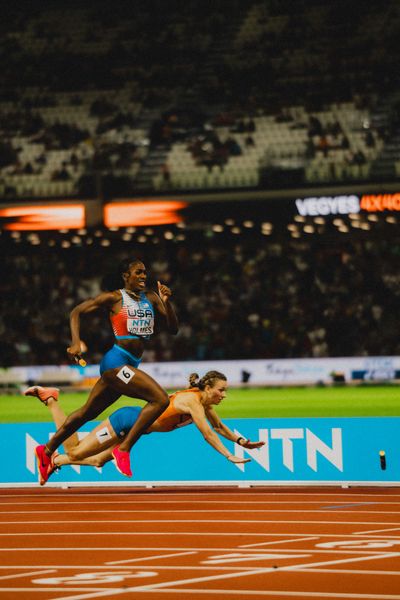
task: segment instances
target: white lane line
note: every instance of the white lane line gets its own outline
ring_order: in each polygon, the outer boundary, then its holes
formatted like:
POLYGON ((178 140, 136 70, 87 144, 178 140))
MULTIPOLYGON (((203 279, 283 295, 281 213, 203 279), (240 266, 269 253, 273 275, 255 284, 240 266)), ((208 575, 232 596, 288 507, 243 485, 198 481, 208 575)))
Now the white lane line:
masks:
MULTIPOLYGON (((205 594, 209 595, 214 594, 224 595, 265 596, 301 597, 332 598, 344 598, 366 600, 400 600, 400 595, 388 594, 341 593, 301 591, 269 590, 259 590, 239 589, 185 588, 181 589, 171 588, 156 589, 157 593, 164 593, 185 594, 187 598, 189 594, 205 594)), ((63 588, 63 592, 76 592, 80 591, 85 592, 78 596, 71 596, 57 597, 56 600, 84 600, 92 598, 109 596, 129 593, 133 592, 148 593, 153 593, 152 589, 137 590, 136 588, 117 588, 90 592, 86 589, 73 587, 75 588, 63 588)), ((60 588, 47 588, 0 588, 0 592, 24 592, 28 594, 48 592, 60 593, 60 588)))
MULTIPOLYGON (((172 571, 204 571, 231 572, 247 570, 248 571, 252 571, 256 568, 253 566, 242 566, 244 565, 236 566, 207 565, 199 566, 185 566, 177 565, 173 566, 159 565, 143 565, 139 563, 133 566, 137 568, 140 568, 142 572, 151 572, 157 569, 159 570, 172 571)), ((93 571, 97 570, 104 571, 104 562, 103 566, 91 566, 93 565, 79 566, 75 565, 71 566, 58 566, 56 570, 71 570, 75 571, 78 570, 93 571)), ((115 565, 117 566, 107 565, 107 569, 115 571, 115 575, 122 574, 127 574, 120 570, 128 567, 131 565, 115 565)), ((10 569, 20 569, 23 567, 19 566, 20 567, 7 567, 10 569)))
MULTIPOLYGON (((156 505, 175 504, 214 504, 231 505, 235 504, 242 505, 260 505, 284 504, 293 505, 302 504, 311 505, 327 503, 349 504, 349 501, 357 501, 372 505, 381 504, 396 505, 400 504, 398 500, 388 499, 391 497, 373 497, 368 501, 365 496, 354 495, 354 497, 346 496, 342 498, 335 496, 325 496, 316 500, 300 499, 294 495, 289 499, 275 499, 267 497, 264 499, 259 499, 259 495, 250 497, 244 497, 240 499, 226 499, 226 495, 216 499, 204 498, 200 494, 196 499, 195 497, 177 499, 174 497, 155 499, 154 497, 130 498, 129 499, 123 498, 96 499, 96 504, 129 505, 146 504, 156 505)), ((83 498, 75 497, 71 498, 66 495, 59 497, 51 497, 47 500, 43 500, 42 494, 39 500, 34 501, 34 506, 38 505, 53 506, 55 502, 58 505, 77 506, 93 504, 93 500, 86 500, 87 496, 83 498)), ((18 500, 13 500, 9 502, 4 502, 0 497, 0 507, 28 506, 32 508, 32 500, 21 500, 21 495, 18 500)))
POLYGON ((98 593, 88 593, 77 596, 71 596, 57 597, 57 600, 85 600, 93 598, 96 598, 104 596, 110 596, 117 595, 130 592, 132 588, 128 588, 120 589, 121 588, 111 589, 111 588, 106 591, 98 593))
MULTIPOLYGON (((134 566, 144 571, 147 570, 154 571, 155 569, 167 571, 192 571, 215 571, 219 572, 223 571, 230 572, 247 570, 248 571, 253 571, 255 566, 224 566, 220 565, 216 566, 211 565, 193 566, 187 566, 177 565, 173 566, 163 565, 142 565, 140 563, 134 566)), ((316 568, 296 568, 296 572, 319 572, 328 574, 332 573, 345 574, 376 575, 385 575, 400 576, 400 571, 348 569, 316 568)), ((67 566, 63 565, 49 565, 49 569, 37 571, 33 571, 29 574, 25 573, 22 575, 38 575, 44 573, 65 570, 70 570, 75 571, 80 570, 93 571, 97 570, 104 571, 104 564, 106 564, 108 569, 114 569, 116 574, 123 573, 120 569, 124 566, 115 566, 105 563, 102 565, 71 565, 67 566)), ((2 569, 8 570, 24 568, 20 566, 3 566, 2 569)), ((35 565, 25 567, 33 570, 35 565)), ((8 575, 0 578, 1 579, 7 579, 8 575)), ((43 569, 39 565, 37 569, 43 569)), ((277 569, 282 570, 283 566, 277 569)), ((15 576, 9 575, 10 578, 15 576)), ((393 556, 388 557, 393 559, 393 556)), ((15 577, 19 576, 18 573, 15 577)))
MULTIPOLYGON (((330 509, 315 509, 311 510, 295 509, 275 509, 255 509, 247 510, 239 508, 235 510, 223 509, 213 509, 207 510, 201 509, 185 510, 187 509, 172 510, 168 509, 168 514, 175 513, 182 514, 182 512, 199 514, 204 513, 224 513, 222 514, 237 513, 261 513, 265 514, 286 513, 293 514, 294 510, 301 510, 302 513, 321 514, 337 513, 339 509, 331 507, 330 509)), ((75 514, 78 512, 81 514, 103 513, 122 514, 140 514, 144 513, 157 514, 166 514, 166 508, 162 510, 115 510, 111 509, 107 510, 63 510, 57 510, 57 514, 75 514)), ((400 509, 396 511, 366 510, 344 510, 340 509, 340 514, 381 514, 400 515, 400 509)), ((0 511, 0 515, 17 514, 37 514, 37 511, 0 511)), ((0 524, 8 522, 6 521, 0 521, 0 524)))
POLYGON ((367 535, 375 533, 379 533, 383 532, 384 533, 388 531, 400 531, 400 527, 396 527, 394 528, 387 528, 375 530, 373 530, 362 532, 356 532, 358 533, 353 535, 367 535))
POLYGON ((312 536, 308 537, 303 537, 286 540, 285 539, 281 540, 262 542, 251 544, 239 545, 238 548, 250 548, 268 545, 269 546, 275 544, 289 543, 293 542, 318 540, 320 538, 317 536, 312 536))
MULTIPOLYGON (((147 504, 162 504, 163 506, 166 504, 201 504, 232 505, 236 504, 244 506, 251 505, 272 505, 277 504, 298 505, 320 505, 326 502, 331 502, 331 499, 321 500, 306 500, 302 501, 294 500, 246 500, 242 501, 238 500, 204 500, 200 498, 196 500, 164 500, 160 502, 156 500, 146 499, 140 501, 136 500, 122 500, 117 502, 118 505, 132 505, 136 506, 138 503, 147 504)), ((73 505, 81 506, 86 504, 93 505, 93 501, 79 501, 73 502, 56 498, 57 502, 57 506, 64 505, 70 506, 73 505)), ((32 501, 26 502, 12 502, 0 504, 0 507, 12 506, 28 506, 32 509, 32 501)), ((393 502, 375 501, 373 502, 363 502, 360 504, 369 505, 399 505, 400 502, 393 502)), ((99 504, 115 505, 115 500, 96 500, 96 505, 99 504)), ((54 505, 54 502, 48 501, 37 501, 33 505, 54 505)), ((344 500, 338 499, 337 504, 349 505, 348 499, 344 500)), ((25 512, 36 512, 34 509, 25 512)))
MULTIPOLYGON (((288 488, 282 492, 275 492, 271 491, 259 492, 255 489, 247 492, 220 490, 222 491, 204 492, 196 490, 189 492, 178 492, 174 490, 168 493, 157 492, 156 490, 139 492, 129 488, 128 493, 134 495, 135 499, 140 498, 146 499, 153 496, 153 502, 157 502, 157 498, 162 498, 163 503, 165 498, 174 498, 178 497, 183 498, 198 500, 216 497, 217 499, 233 496, 237 498, 262 498, 281 497, 286 498, 290 496, 297 498, 307 497, 320 498, 320 497, 337 498, 343 497, 347 499, 354 496, 358 498, 362 497, 387 499, 392 498, 400 498, 400 494, 396 493, 371 493, 342 491, 334 492, 298 492, 298 487, 294 488, 288 488)), ((70 491, 70 490, 57 493, 46 493, 40 489, 40 498, 47 498, 54 503, 59 497, 63 498, 67 494, 69 499, 72 498, 80 499, 85 498, 93 498, 97 499, 100 495, 102 499, 111 498, 114 502, 114 499, 122 499, 127 492, 101 493, 79 493, 70 491)), ((38 493, 24 494, 19 493, 13 494, 2 494, 0 490, 0 500, 10 498, 38 498, 38 493)))
POLYGON ((308 568, 321 567, 325 567, 330 565, 339 564, 343 564, 351 562, 361 562, 371 560, 375 560, 387 558, 392 558, 399 557, 400 553, 377 553, 374 555, 369 556, 351 557, 349 558, 332 560, 300 565, 292 565, 279 568, 280 571, 284 570, 287 571, 297 570, 297 568, 301 568, 307 570, 308 568))
MULTIPOLYGON (((170 519, 166 518, 164 519, 78 519, 65 521, 65 524, 76 523, 88 523, 92 524, 105 523, 170 523, 190 523, 194 525, 201 523, 217 523, 221 524, 230 523, 283 523, 288 524, 297 523, 328 525, 397 525, 398 529, 399 522, 381 521, 338 521, 334 519, 331 521, 313 521, 286 519, 288 520, 250 519, 216 519, 196 519, 196 522, 191 519, 170 519)), ((57 521, 49 521, 43 520, 43 514, 41 521, 1 521, 0 525, 39 525, 43 524, 47 527, 54 525, 61 524, 57 521)), ((23 535, 38 535, 38 533, 27 533, 23 535)), ((0 533, 0 535, 9 535, 6 533, 0 533)), ((336 515, 343 514, 334 512, 336 515)))
MULTIPOLYGON (((165 588, 156 591, 159 593, 165 593, 184 594, 189 598, 188 594, 205 594, 209 595, 214 594, 224 595, 253 596, 298 597, 335 598, 344 598, 366 600, 400 600, 400 595, 376 594, 332 593, 326 592, 311 592, 274 590, 216 589, 209 588, 205 589, 187 588, 181 589, 165 588)), ((84 600, 89 596, 81 596, 79 597, 57 598, 57 600, 84 600)), ((140 590, 141 593, 152 593, 152 590, 140 590)), ((137 591, 133 588, 127 588, 125 592, 133 591, 137 591)))
MULTIPOLYGON (((25 588, 21 587, 19 588, 13 587, 11 588, 0 588, 0 592, 11 592, 13 598, 16 591, 17 592, 26 592, 29 596, 25 596, 25 598, 30 598, 30 596, 34 592, 49 592, 60 593, 60 587, 47 587, 43 588, 33 587, 25 588)), ((65 592, 69 591, 72 592, 88 592, 87 588, 75 587, 63 587, 62 591, 65 592)), ((92 588, 92 590, 99 590, 94 593, 97 595, 108 595, 114 591, 111 588, 106 590, 103 588, 92 588)), ((119 589, 116 593, 124 593, 127 589, 119 589)), ((73 597, 67 596, 68 600, 73 597)), ((86 595, 83 595, 82 598, 86 598, 86 595)), ((60 600, 57 596, 56 600, 60 600)))
MULTIPOLYGON (((371 555, 382 554, 386 555, 391 554, 396 558, 399 554, 396 550, 390 551, 376 548, 367 550, 362 548, 360 549, 338 549, 337 547, 331 548, 303 548, 299 549, 287 548, 268 548, 266 550, 267 554, 274 553, 278 554, 283 552, 295 554, 299 552, 318 554, 342 554, 347 556, 356 555, 356 556, 363 555, 367 556, 371 555)), ((113 546, 112 550, 126 551, 140 551, 185 550, 182 554, 189 550, 192 554, 203 552, 223 552, 230 553, 238 551, 238 546, 232 546, 228 548, 221 548, 217 547, 207 548, 188 549, 174 548, 157 548, 135 547, 121 547, 117 548, 113 546)), ((37 551, 44 548, 24 548, 11 548, 3 549, 3 551, 7 551, 11 550, 24 552, 25 551, 37 551)), ((46 551, 58 551, 62 552, 70 550, 73 551, 76 547, 65 548, 64 547, 45 548, 46 551)), ((79 548, 79 550, 85 551, 110 550, 111 547, 101 548, 95 547, 79 548)), ((248 552, 250 557, 254 551, 254 548, 241 548, 242 553, 248 552)), ((35 568, 35 566, 20 565, 14 568, 35 568)), ((49 568, 60 568, 56 565, 42 565, 40 568, 48 567, 49 568)), ((87 566, 72 565, 72 568, 86 568, 87 566)), ((0 566, 0 570, 9 568, 11 567, 7 566, 0 566)), ((263 551, 262 547, 259 551, 263 551)))
POLYGON ((183 552, 169 554, 165 554, 146 557, 140 557, 138 558, 106 562, 103 564, 108 565, 116 565, 126 563, 141 562, 149 560, 161 559, 166 558, 170 558, 179 556, 192 555, 198 553, 195 551, 187 551, 183 552))
MULTIPOLYGON (((222 547, 216 546, 210 547, 206 546, 200 547, 173 547, 169 546, 165 547, 157 546, 113 546, 112 551, 153 551, 160 552, 164 551, 171 552, 185 551, 202 552, 211 552, 218 551, 231 552, 237 550, 237 546, 222 547)), ((38 547, 4 547, 0 548, 0 552, 38 552, 42 551, 47 552, 55 552, 76 551, 76 546, 69 547, 61 546, 56 546, 52 547, 46 546, 40 546, 38 547)), ((330 548, 313 548, 313 553, 321 553, 366 554, 375 554, 378 552, 375 548, 370 550, 362 549, 349 549, 347 548, 342 550, 335 547, 334 549, 330 548)), ((319 538, 325 537, 330 539, 335 538, 346 538, 341 540, 358 541, 356 536, 344 536, 328 534, 320 534, 319 538)), ((89 547, 79 547, 79 551, 99 551, 110 550, 110 546, 100 547, 87 546, 89 547)), ((400 542, 400 538, 391 539, 385 537, 385 541, 400 542)), ((275 534, 259 534, 268 537, 275 537, 275 534)), ((287 552, 296 552, 299 550, 293 549, 286 549, 287 552)), ((242 548, 242 552, 247 552, 246 548, 242 548)), ((252 552, 253 548, 248 548, 248 552, 252 552)), ((281 547, 275 552, 282 552, 281 547)), ((0 566, 0 569, 8 567, 0 566)), ((379 541, 383 537, 378 537, 379 541)), ((309 551, 309 549, 304 549, 304 551, 309 551)), ((382 553, 387 554, 386 550, 382 553)), ((279 534, 282 535, 290 535, 288 534, 279 534)), ((153 533, 148 534, 153 536, 153 533)))
MULTIPOLYGON (((0 580, 13 579, 23 577, 34 576, 43 574, 52 573, 56 572, 57 569, 53 568, 49 568, 45 570, 43 570, 19 573, 15 573, 10 575, 0 576, 0 580)), ((25 566, 21 568, 32 568, 34 569, 36 567, 25 567, 25 566)), ((10 567, 5 567, 3 568, 7 569, 10 567)))
POLYGON ((337 569, 309 568, 311 569, 298 569, 298 572, 309 572, 324 573, 329 574, 331 573, 357 575, 374 575, 387 576, 385 575, 394 576, 400 576, 400 571, 375 570, 337 569))
MULTIPOLYGON (((219 566, 175 566, 143 565, 139 564, 134 566, 145 572, 145 570, 153 571, 157 569, 161 571, 192 571, 205 571, 230 572, 247 570, 248 571, 253 571, 255 567, 245 566, 241 565, 236 567, 219 566)), ((380 575, 387 575, 400 576, 400 571, 350 569, 315 568, 296 568, 296 572, 319 572, 328 574, 333 573, 341 574, 380 575)), ((92 569, 92 565, 89 565, 84 568, 88 570, 92 569)), ((120 571, 116 570, 116 574, 120 574, 120 571)), ((99 565, 96 569, 102 569, 99 565)), ((64 567, 70 569, 72 567, 64 567)), ((278 572, 282 567, 278 568, 278 572)), ((275 567, 273 571, 277 570, 275 567)))

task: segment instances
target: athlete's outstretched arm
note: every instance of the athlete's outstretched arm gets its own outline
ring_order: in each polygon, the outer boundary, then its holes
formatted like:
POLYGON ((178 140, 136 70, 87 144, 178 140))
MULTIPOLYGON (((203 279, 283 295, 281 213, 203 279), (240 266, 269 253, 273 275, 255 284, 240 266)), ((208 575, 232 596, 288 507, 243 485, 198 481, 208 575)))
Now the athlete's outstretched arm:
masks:
POLYGON ((242 437, 239 437, 223 423, 217 414, 212 407, 208 407, 210 408, 205 409, 206 416, 210 423, 213 429, 220 435, 231 441, 232 441, 248 449, 253 449, 258 448, 264 445, 266 443, 264 441, 252 442, 249 440, 242 437))
POLYGON ((216 450, 224 456, 231 462, 236 463, 245 463, 250 461, 251 459, 247 458, 247 459, 237 457, 231 453, 229 451, 214 432, 207 421, 203 407, 198 402, 194 401, 191 402, 187 401, 187 408, 192 418, 194 423, 202 434, 205 440, 216 450))

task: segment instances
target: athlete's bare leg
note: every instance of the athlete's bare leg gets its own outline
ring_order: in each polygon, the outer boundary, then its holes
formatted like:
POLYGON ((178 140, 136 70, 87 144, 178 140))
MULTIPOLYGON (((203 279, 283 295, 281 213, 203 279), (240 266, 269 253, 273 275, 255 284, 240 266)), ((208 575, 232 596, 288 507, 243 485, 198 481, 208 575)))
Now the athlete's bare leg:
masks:
POLYGON ((111 449, 119 443, 120 439, 115 432, 108 418, 107 418, 81 439, 78 445, 73 448, 68 453, 69 457, 74 463, 91 456, 97 455, 107 449, 111 449))
POLYGON ((59 467, 66 465, 80 465, 97 467, 101 467, 107 462, 113 460, 112 453, 113 446, 106 450, 104 450, 95 455, 80 459, 72 459, 67 455, 63 454, 57 456, 54 460, 54 464, 59 467))
POLYGON ((66 454, 57 456, 54 460, 55 466, 70 465, 88 465, 98 467, 102 466, 108 461, 112 460, 112 449, 119 443, 120 439, 116 434, 109 420, 110 419, 106 419, 97 426, 88 434, 74 447, 66 454))
POLYGON ((125 366, 126 367, 109 370, 103 375, 107 378, 108 385, 122 394, 147 401, 147 405, 143 407, 136 421, 121 443, 119 447, 121 451, 128 452, 140 437, 161 414, 165 411, 169 404, 169 398, 166 392, 156 381, 143 371, 125 366), (132 374, 128 383, 122 380, 120 376, 123 369, 127 375, 132 374))
POLYGON ((50 455, 69 437, 88 421, 94 419, 109 406, 115 402, 122 394, 110 388, 101 377, 96 383, 93 388, 86 403, 81 407, 69 415, 54 435, 46 445, 46 454, 50 455))
POLYGON ((148 404, 140 412, 137 420, 123 442, 121 450, 128 451, 146 430, 169 405, 169 399, 167 394, 156 381, 144 372, 131 366, 125 366, 107 370, 96 383, 90 394, 86 404, 68 416, 62 425, 46 445, 46 454, 51 455, 60 445, 86 422, 95 418, 122 395, 145 400, 148 404))
MULTIPOLYGON (((47 401, 47 406, 51 413, 54 422, 58 430, 62 426, 65 421, 67 417, 60 405, 58 401, 53 398, 49 398, 47 401)), ((69 453, 74 447, 78 446, 79 442, 79 438, 77 433, 73 433, 71 436, 64 440, 63 445, 66 452, 69 453)))

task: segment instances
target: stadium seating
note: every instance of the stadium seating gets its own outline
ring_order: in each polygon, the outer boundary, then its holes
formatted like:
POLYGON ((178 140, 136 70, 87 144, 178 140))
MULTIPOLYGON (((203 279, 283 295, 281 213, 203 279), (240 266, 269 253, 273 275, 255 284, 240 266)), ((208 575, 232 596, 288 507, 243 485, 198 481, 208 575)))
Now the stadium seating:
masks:
POLYGON ((398 178, 398 99, 390 81, 396 80, 399 51, 396 41, 400 20, 397 2, 390 0, 383 11, 378 5, 361 3, 330 5, 317 0, 305 2, 231 2, 228 15, 225 2, 215 2, 206 15, 197 2, 168 2, 168 10, 156 1, 141 4, 133 18, 125 1, 115 7, 102 0, 93 9, 72 1, 67 10, 45 0, 39 8, 31 7, 23 18, 9 6, 5 15, 0 53, 7 56, 7 66, 1 74, 0 128, 6 148, 0 148, 0 185, 7 199, 85 195, 86 182, 96 174, 117 179, 124 192, 256 188, 273 188, 296 172, 296 182, 308 185, 398 178), (188 150, 189 141, 211 124, 216 136, 234 139, 242 153, 229 155, 218 168, 204 169, 188 150), (337 121, 348 147, 338 148, 338 139, 324 134, 324 150, 318 149, 320 134, 310 136, 317 152, 310 152, 309 117, 317 118, 323 129, 337 121), (197 109, 203 116, 195 131, 190 123, 178 122, 179 129, 162 115, 197 109), (238 131, 231 125, 250 118, 256 126, 253 132, 238 131), (231 116, 231 124, 217 123, 221 111, 231 116), (379 48, 369 42, 373 31, 381 41, 379 48), (157 120, 161 128, 155 133, 157 120))

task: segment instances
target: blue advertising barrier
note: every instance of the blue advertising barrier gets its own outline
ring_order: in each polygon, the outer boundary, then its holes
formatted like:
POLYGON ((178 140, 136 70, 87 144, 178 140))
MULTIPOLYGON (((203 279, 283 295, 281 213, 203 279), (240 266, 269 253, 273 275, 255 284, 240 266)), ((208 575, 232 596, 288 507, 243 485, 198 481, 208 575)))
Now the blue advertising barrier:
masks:
MULTIPOLYGON (((251 451, 223 439, 226 446, 236 455, 252 459, 250 463, 236 465, 230 462, 206 443, 196 427, 192 425, 167 433, 155 433, 143 436, 132 450, 131 459, 134 475, 132 479, 122 477, 111 461, 100 469, 86 466, 66 466, 52 476, 47 485, 158 485, 225 484, 251 485, 286 484, 381 484, 400 485, 400 418, 384 417, 380 418, 304 418, 282 419, 225 419, 226 424, 239 435, 254 440, 264 440, 265 446, 251 451)), ((37 485, 37 470, 33 447, 44 442, 55 432, 52 423, 0 424, 0 447, 1 451, 0 486, 37 485)), ((79 435, 84 435, 98 423, 91 423, 83 428, 79 435)))

